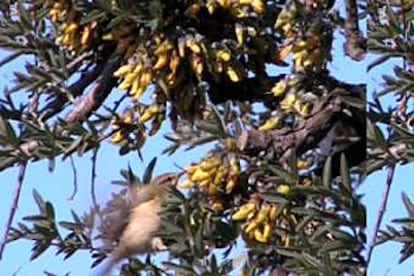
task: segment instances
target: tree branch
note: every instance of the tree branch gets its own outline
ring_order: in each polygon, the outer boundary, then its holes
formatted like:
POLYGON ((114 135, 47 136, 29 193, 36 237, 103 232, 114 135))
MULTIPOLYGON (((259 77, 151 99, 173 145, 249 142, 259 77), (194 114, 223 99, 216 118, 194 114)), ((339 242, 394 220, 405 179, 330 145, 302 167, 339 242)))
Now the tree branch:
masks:
POLYGON ((289 152, 293 150, 299 155, 314 147, 323 139, 342 113, 343 109, 343 101, 342 96, 336 95, 332 95, 323 100, 314 110, 311 116, 299 126, 294 129, 282 129, 266 132, 255 130, 245 132, 239 137, 238 144, 243 153, 251 156, 255 156, 262 151, 272 151, 273 157, 282 162, 287 160, 289 152))
POLYGON ((107 63, 104 68, 101 75, 98 78, 94 85, 91 89, 86 97, 82 99, 68 115, 65 120, 68 124, 81 122, 91 115, 91 113, 100 107, 103 102, 110 93, 112 89, 115 85, 118 79, 112 76, 114 71, 120 66, 121 59, 117 57, 112 57, 107 63))
POLYGON ((46 120, 52 117, 64 109, 63 108, 68 100, 68 94, 74 97, 80 96, 86 88, 88 86, 101 74, 104 69, 105 63, 101 63, 96 65, 91 71, 84 73, 80 76, 79 80, 74 83, 67 88, 68 93, 62 93, 57 96, 54 100, 50 102, 42 109, 40 113, 40 117, 42 120, 46 120))
POLYGON ((94 211, 96 212, 99 210, 99 206, 97 202, 95 189, 96 179, 97 174, 96 173, 96 166, 97 160, 98 148, 93 151, 92 158, 91 178, 91 188, 90 193, 91 191, 91 196, 93 204, 94 211))
POLYGON ((73 191, 71 195, 68 199, 68 200, 72 201, 74 198, 76 194, 78 189, 77 180, 77 171, 75 163, 72 156, 69 156, 70 161, 72 169, 73 175, 73 191))
POLYGON ((21 191, 23 184, 27 163, 23 163, 20 167, 16 185, 13 199, 12 204, 10 208, 9 214, 6 226, 4 231, 2 243, 1 241, 0 246, 0 260, 2 259, 2 255, 7 242, 8 237, 11 226, 13 222, 14 217, 18 207, 18 203, 20 198, 21 191))
POLYGON ((395 165, 391 165, 393 166, 389 167, 386 181, 385 185, 383 189, 383 193, 381 202, 373 232, 367 248, 367 264, 369 267, 369 264, 375 244, 376 240, 377 234, 381 225, 386 208, 389 195, 394 175, 395 171, 395 165))
POLYGON ((363 35, 359 28, 358 19, 358 13, 357 0, 346 0, 346 9, 347 19, 345 23, 345 33, 346 41, 344 44, 344 49, 345 53, 353 59, 359 61, 364 60, 366 53, 366 40, 363 35))

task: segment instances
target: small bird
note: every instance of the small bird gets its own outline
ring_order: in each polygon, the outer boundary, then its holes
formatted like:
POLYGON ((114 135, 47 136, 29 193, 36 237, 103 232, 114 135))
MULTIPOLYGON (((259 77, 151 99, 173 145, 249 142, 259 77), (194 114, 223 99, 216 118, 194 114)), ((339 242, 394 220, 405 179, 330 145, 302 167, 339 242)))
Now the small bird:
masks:
POLYGON ((176 185, 178 180, 177 174, 173 173, 164 173, 153 180, 151 184, 145 185, 136 192, 131 192, 130 199, 126 199, 125 196, 115 196, 106 209, 108 215, 104 216, 104 220, 101 227, 102 235, 102 239, 110 244, 117 243, 116 247, 112 253, 108 262, 102 267, 100 275, 107 275, 116 264, 121 260, 129 256, 150 253, 158 251, 163 251, 167 249, 160 237, 154 236, 154 232, 158 230, 161 224, 161 220, 158 213, 161 211, 167 189, 176 185))

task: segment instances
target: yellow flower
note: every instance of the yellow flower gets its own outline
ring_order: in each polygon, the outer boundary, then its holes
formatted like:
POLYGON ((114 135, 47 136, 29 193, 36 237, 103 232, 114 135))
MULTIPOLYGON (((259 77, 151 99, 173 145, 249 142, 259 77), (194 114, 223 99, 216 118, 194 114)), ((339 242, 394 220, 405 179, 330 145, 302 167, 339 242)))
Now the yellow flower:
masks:
POLYGON ((273 117, 269 119, 266 122, 258 128, 258 130, 263 131, 269 131, 273 130, 277 128, 281 125, 281 119, 278 117, 273 117))
POLYGON ((197 168, 197 169, 191 177, 190 180, 196 182, 200 182, 207 179, 210 179, 211 176, 210 175, 208 172, 204 171, 200 168, 197 168))
POLYGON ((221 50, 217 52, 217 58, 225 62, 228 62, 230 60, 231 56, 231 54, 229 50, 225 49, 226 50, 221 50))
POLYGON ((289 194, 290 190, 290 186, 286 184, 282 184, 278 185, 278 186, 276 191, 281 194, 284 195, 285 195, 289 194))
POLYGON ((231 81, 235 82, 239 82, 241 79, 241 78, 238 74, 233 67, 229 66, 226 68, 226 72, 231 81))
POLYGON ((255 212, 256 210, 256 204, 253 202, 249 202, 241 206, 237 212, 233 214, 232 219, 236 221, 241 220, 245 220, 250 214, 255 212))

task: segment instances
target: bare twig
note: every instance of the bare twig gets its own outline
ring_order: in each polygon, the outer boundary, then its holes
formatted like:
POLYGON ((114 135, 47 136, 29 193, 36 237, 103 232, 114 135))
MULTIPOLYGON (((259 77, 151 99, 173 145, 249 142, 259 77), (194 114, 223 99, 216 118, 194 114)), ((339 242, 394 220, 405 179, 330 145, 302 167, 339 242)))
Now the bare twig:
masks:
POLYGON ((369 174, 381 169, 385 165, 389 164, 389 160, 392 160, 401 161, 402 163, 407 162, 408 158, 407 153, 407 151, 411 151, 412 149, 409 144, 403 142, 399 142, 398 144, 390 146, 387 151, 388 152, 382 153, 383 152, 376 153, 375 151, 371 151, 371 153, 368 157, 369 162, 369 166, 370 170, 366 172, 369 174))
POLYGON ((96 178, 96 168, 97 156, 99 147, 93 150, 92 160, 91 179, 91 194, 93 206, 94 211, 98 211, 99 209, 98 203, 97 202, 95 190, 96 178))
POLYGON ((3 239, 0 244, 0 260, 1 260, 4 249, 6 245, 10 229, 16 212, 18 207, 18 204, 24 179, 27 163, 24 163, 20 165, 20 167, 16 185, 13 199, 12 204, 10 208, 9 214, 5 230, 4 229, 3 239))
POLYGON ((71 195, 67 200, 73 200, 75 195, 76 195, 78 189, 77 180, 77 172, 75 164, 72 156, 69 156, 73 173, 74 180, 73 181, 73 191, 71 195))
POLYGON ((383 217, 385 213, 389 194, 393 179, 395 170, 395 165, 391 165, 393 166, 389 167, 387 177, 384 188, 379 210, 378 212, 376 221, 372 235, 368 245, 367 252, 367 265, 370 265, 369 264, 375 244, 377 235, 382 222, 383 217))

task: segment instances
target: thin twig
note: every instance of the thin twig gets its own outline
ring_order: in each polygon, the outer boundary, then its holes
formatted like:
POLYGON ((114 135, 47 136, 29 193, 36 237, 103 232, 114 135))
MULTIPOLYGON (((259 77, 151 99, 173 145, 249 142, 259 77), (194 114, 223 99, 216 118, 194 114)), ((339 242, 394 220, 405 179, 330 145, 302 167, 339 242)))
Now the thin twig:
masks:
POLYGON ((97 203, 96 195, 95 191, 96 173, 96 166, 98 149, 97 147, 96 149, 94 149, 92 157, 92 161, 91 180, 91 194, 93 206, 94 211, 98 211, 99 207, 97 203))
POLYGON ((10 208, 9 214, 5 230, 4 229, 3 239, 0 244, 0 260, 2 259, 2 255, 7 242, 8 237, 11 226, 13 222, 14 217, 18 207, 18 204, 24 179, 27 163, 24 163, 20 165, 20 167, 19 172, 13 198, 12 204, 10 208))
POLYGON ((390 190, 394 175, 395 169, 395 165, 391 165, 393 166, 389 167, 386 181, 383 192, 379 210, 378 212, 376 221, 372 235, 368 245, 367 252, 367 265, 369 265, 373 250, 375 246, 377 235, 383 219, 386 209, 388 199, 390 190))
POLYGON ((71 195, 67 200, 73 200, 75 195, 76 195, 78 189, 77 180, 77 171, 76 166, 75 164, 72 156, 69 156, 73 173, 74 180, 73 181, 73 191, 71 195))

